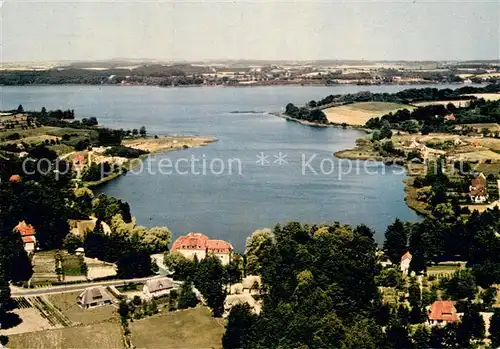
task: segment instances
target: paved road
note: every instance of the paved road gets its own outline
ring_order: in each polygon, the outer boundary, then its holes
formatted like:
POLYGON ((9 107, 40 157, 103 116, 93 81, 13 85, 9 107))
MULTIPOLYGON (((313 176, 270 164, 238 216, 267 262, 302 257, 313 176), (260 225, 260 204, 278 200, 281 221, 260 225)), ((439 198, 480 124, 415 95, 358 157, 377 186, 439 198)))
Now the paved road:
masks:
POLYGON ((37 296, 41 296, 43 295, 77 291, 82 290, 88 287, 95 286, 113 286, 121 285, 125 283, 136 282, 143 282, 152 277, 145 277, 147 278, 125 279, 94 282, 66 285, 39 288, 31 289, 15 287, 11 287, 11 297, 37 296))

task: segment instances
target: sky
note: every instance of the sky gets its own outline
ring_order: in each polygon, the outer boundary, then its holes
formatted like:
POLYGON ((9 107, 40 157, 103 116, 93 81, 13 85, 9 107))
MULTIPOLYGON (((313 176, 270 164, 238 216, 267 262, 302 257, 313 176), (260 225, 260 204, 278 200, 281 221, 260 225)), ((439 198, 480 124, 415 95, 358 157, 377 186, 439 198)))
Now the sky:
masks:
POLYGON ((0 0, 0 26, 1 58, 3 62, 26 62, 107 60, 116 58, 139 59, 143 58, 170 61, 188 61, 232 59, 300 60, 340 59, 367 60, 463 60, 500 58, 500 1, 450 1, 444 0, 422 1, 418 0, 380 1, 293 0, 227 1, 216 0, 194 1, 185 0, 169 1, 82 1, 0 0))

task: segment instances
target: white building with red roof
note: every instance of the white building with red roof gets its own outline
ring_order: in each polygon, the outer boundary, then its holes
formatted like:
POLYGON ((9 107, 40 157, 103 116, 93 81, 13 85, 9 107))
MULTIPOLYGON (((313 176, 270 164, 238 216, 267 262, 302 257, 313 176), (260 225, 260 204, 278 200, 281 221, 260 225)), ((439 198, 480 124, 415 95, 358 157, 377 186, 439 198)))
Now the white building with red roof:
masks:
POLYGON ((24 249, 28 252, 32 252, 35 250, 36 246, 36 232, 33 226, 29 224, 28 224, 24 221, 22 221, 13 229, 20 234, 23 241, 24 247, 24 249))
POLYGON ((214 240, 201 233, 195 233, 191 232, 186 235, 177 238, 172 247, 172 251, 180 253, 185 257, 192 260, 196 256, 198 260, 202 260, 208 255, 213 255, 220 259, 222 264, 225 265, 230 264, 233 248, 231 244, 223 240, 214 240))
POLYGON ((439 301, 435 301, 432 305, 429 311, 428 316, 429 323, 432 325, 446 325, 447 323, 454 322, 458 321, 458 317, 456 309, 453 304, 451 300, 441 300, 439 301))
POLYGON ((400 266, 403 276, 409 275, 408 274, 408 273, 410 265, 412 258, 412 256, 408 250, 401 258, 401 261, 400 266))

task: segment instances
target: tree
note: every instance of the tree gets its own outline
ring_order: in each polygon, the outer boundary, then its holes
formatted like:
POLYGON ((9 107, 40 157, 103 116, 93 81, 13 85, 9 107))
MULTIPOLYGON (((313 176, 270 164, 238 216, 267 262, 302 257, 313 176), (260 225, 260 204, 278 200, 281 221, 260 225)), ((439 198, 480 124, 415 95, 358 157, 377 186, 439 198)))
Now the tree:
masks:
POLYGON ((20 104, 17 109, 17 113, 23 113, 24 111, 24 109, 22 105, 20 104))
POLYGON ((491 344, 494 348, 500 347, 500 311, 496 310, 495 310, 490 320, 490 325, 489 329, 491 344))
POLYGON ((242 281, 242 274, 238 261, 237 261, 233 259, 229 264, 224 267, 225 271, 225 274, 227 278, 227 282, 230 284, 234 284, 242 281))
POLYGON ((465 310, 460 323, 459 327, 459 331, 461 344, 465 346, 469 346, 471 340, 482 340, 485 335, 485 323, 476 306, 469 305, 465 310))
POLYGON ((385 239, 383 247, 385 253, 388 257, 394 264, 399 263, 403 254, 407 251, 407 247, 408 239, 407 232, 403 223, 398 219, 396 219, 393 224, 389 225, 385 233, 385 239))
POLYGON ((229 314, 225 332, 222 339, 223 349, 230 349, 245 348, 251 343, 250 340, 255 325, 257 320, 257 316, 253 314, 248 304, 236 304, 231 310, 229 314))
POLYGON ((495 287, 491 286, 484 290, 480 295, 483 302, 484 307, 487 309, 491 308, 492 306, 495 302, 496 298, 497 290, 495 287))
POLYGON ((383 139, 385 138, 390 139, 392 136, 392 132, 390 123, 386 120, 383 120, 382 122, 382 126, 380 130, 380 138, 383 139))
POLYGON ((138 133, 139 134, 138 130, 134 128, 132 131, 132 135, 135 137, 137 137, 138 133))
POLYGON ((212 312, 215 317, 221 317, 224 310, 223 303, 226 295, 224 289, 225 278, 224 269, 219 259, 214 256, 208 256, 200 261, 196 273, 195 284, 197 288, 205 298, 208 306, 212 309, 212 312))
POLYGON ((169 252, 164 255, 164 264, 167 269, 174 272, 174 278, 178 280, 184 280, 193 279, 196 275, 196 267, 194 262, 188 259, 179 253, 177 252, 169 252))
POLYGON ((260 229, 262 230, 257 230, 252 233, 251 236, 246 239, 246 249, 245 247, 246 265, 245 270, 247 275, 259 275, 260 271, 260 267, 259 258, 261 259, 264 248, 272 243, 274 239, 273 232, 269 229, 260 229))
POLYGON ((445 294, 449 297, 453 299, 467 299, 472 300, 477 292, 477 288, 474 277, 470 271, 466 269, 464 270, 459 270, 454 273, 450 279, 443 279, 441 282, 441 286, 444 290, 445 294))
POLYGON ((146 137, 147 131, 146 132, 146 128, 145 126, 141 126, 139 130, 139 134, 143 137, 146 137))
POLYGON ((192 283, 189 281, 185 281, 182 286, 178 301, 178 308, 181 309, 186 309, 192 307, 196 307, 196 306, 198 302, 197 298, 192 288, 193 288, 192 283))
POLYGON ((427 327, 420 325, 422 326, 418 326, 414 333, 412 337, 412 340, 414 348, 429 348, 430 346, 430 333, 427 327))
POLYGON ((64 239, 63 244, 64 248, 71 254, 75 253, 76 249, 83 246, 83 240, 82 238, 71 233, 69 233, 64 239))

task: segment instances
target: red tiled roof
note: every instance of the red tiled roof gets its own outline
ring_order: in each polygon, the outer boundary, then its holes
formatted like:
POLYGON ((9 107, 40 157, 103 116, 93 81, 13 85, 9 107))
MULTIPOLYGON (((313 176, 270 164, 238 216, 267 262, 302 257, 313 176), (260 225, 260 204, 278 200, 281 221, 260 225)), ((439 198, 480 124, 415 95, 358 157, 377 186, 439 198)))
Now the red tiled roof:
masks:
POLYGON ((172 252, 180 249, 193 250, 207 250, 219 253, 230 253, 233 249, 231 244, 223 240, 211 240, 205 235, 201 233, 193 233, 191 232, 184 236, 177 238, 172 247, 172 252))
POLYGON ((436 301, 432 304, 430 312, 428 316, 430 320, 434 320, 452 322, 457 321, 458 319, 456 310, 452 302, 448 300, 444 301, 436 301))
POLYGON ((208 240, 207 243, 207 249, 215 252, 222 253, 230 253, 233 249, 232 245, 229 243, 223 240, 208 240))
POLYGON ((408 250, 401 258, 401 261, 405 261, 403 260, 407 259, 411 260, 412 258, 412 256, 408 250))
POLYGON ((23 242, 26 243, 35 243, 36 241, 34 237, 32 236, 23 236, 22 239, 23 242))
POLYGON ((201 250, 205 250, 208 238, 208 237, 201 233, 188 233, 187 235, 177 238, 172 247, 172 250, 182 249, 201 250))
POLYGON ((21 181, 21 177, 19 175, 15 174, 11 176, 10 175, 9 182, 19 182, 21 181))
POLYGON ((32 225, 28 224, 24 221, 22 221, 13 229, 21 234, 21 236, 31 236, 36 234, 35 230, 32 225))
POLYGON ((76 156, 75 155, 74 162, 83 162, 85 161, 85 157, 83 155, 80 154, 76 156))

